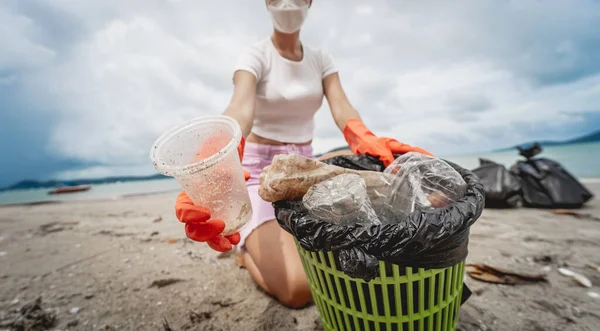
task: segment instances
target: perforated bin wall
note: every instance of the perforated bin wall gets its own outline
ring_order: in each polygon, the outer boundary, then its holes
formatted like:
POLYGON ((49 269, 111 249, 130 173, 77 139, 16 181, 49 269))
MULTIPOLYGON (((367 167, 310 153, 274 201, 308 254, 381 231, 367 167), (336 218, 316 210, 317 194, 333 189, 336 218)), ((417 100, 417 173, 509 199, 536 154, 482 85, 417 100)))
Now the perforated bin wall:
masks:
POLYGON ((325 330, 421 331, 428 330, 450 331, 456 330, 463 286, 464 262, 445 269, 419 269, 400 266, 380 261, 379 265, 380 273, 379 277, 369 282, 349 277, 337 269, 333 252, 314 252, 306 251, 297 243, 297 247, 308 278, 315 303, 318 307, 325 330))

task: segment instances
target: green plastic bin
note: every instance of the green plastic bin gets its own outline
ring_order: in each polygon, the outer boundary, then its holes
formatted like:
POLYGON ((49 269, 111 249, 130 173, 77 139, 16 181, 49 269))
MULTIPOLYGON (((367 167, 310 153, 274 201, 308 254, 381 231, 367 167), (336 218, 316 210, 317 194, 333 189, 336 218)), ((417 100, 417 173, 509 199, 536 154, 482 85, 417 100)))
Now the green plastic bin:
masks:
POLYGON ((442 269, 427 269, 404 267, 380 261, 379 266, 380 273, 378 277, 368 282, 347 276, 336 267, 334 252, 314 252, 306 251, 296 242, 297 247, 309 282, 314 301, 319 311, 325 330, 329 331, 338 330, 417 331, 431 330, 448 331, 456 330, 462 295, 464 271, 464 261, 451 267, 442 269))

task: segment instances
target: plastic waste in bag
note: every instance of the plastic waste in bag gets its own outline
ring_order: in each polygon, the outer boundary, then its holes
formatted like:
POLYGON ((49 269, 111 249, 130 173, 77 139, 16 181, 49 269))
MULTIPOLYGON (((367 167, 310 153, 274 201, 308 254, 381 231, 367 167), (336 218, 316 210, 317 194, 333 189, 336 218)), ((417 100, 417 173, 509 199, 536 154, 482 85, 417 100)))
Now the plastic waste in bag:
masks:
POLYGON ((374 171, 359 171, 325 163, 320 161, 293 154, 286 155, 282 154, 274 157, 272 163, 264 169, 259 178, 260 185, 259 194, 264 201, 273 202, 281 200, 301 200, 311 187, 314 185, 343 174, 352 174, 359 175, 365 182, 368 187, 380 187, 388 184, 385 174, 374 171))
MULTIPOLYGON (((359 278, 368 281, 378 276, 378 261, 385 261, 408 267, 421 268, 446 268, 465 260, 468 250, 469 229, 480 216, 484 205, 484 191, 479 179, 470 171, 452 163, 447 162, 460 176, 466 184, 464 195, 453 202, 442 207, 432 209, 416 210, 403 218, 385 219, 378 215, 382 224, 366 225, 357 223, 346 226, 338 226, 316 218, 311 215, 301 201, 284 200, 273 203, 276 219, 282 228, 293 235, 301 246, 308 251, 333 251, 336 258, 336 267, 350 277, 359 278)), ((383 171, 384 167, 378 159, 366 155, 352 158, 351 163, 348 156, 339 156, 323 161, 329 164, 343 164, 356 170, 374 170, 383 171)), ((375 210, 374 202, 371 197, 371 202, 375 210)))
POLYGON ((416 210, 423 210, 443 207, 457 200, 463 196, 466 190, 466 184, 458 172, 443 160, 416 152, 410 152, 399 157, 383 171, 392 177, 390 184, 379 189, 374 189, 371 198, 376 212, 388 221, 392 220, 403 219, 416 210))
POLYGON ((480 159, 480 166, 472 170, 479 178, 484 187, 486 198, 486 207, 497 208, 508 208, 517 207, 521 201, 521 185, 518 178, 514 176, 511 172, 507 170, 505 166, 486 159, 480 159))
POLYGON ((384 171, 384 173, 395 174, 400 182, 408 182, 414 194, 416 202, 421 208, 436 208, 445 206, 457 200, 463 196, 466 190, 466 183, 457 171, 446 162, 440 159, 430 156, 415 152, 410 152, 399 157, 388 167, 384 171))
POLYGON ((354 223, 369 224, 379 224, 381 223, 371 205, 370 199, 367 194, 367 187, 363 178, 356 174, 343 174, 317 184, 311 187, 303 198, 303 203, 309 214, 316 219, 323 220, 333 224, 342 225, 349 225, 354 223))
POLYGON ((528 156, 526 160, 517 161, 511 168, 510 171, 519 178, 522 186, 523 204, 528 207, 553 208, 580 208, 593 197, 593 194, 584 187, 580 182, 558 163, 552 160, 540 157, 533 157, 541 152, 541 148, 539 144, 535 144, 528 148, 519 148, 520 154, 528 156))
MULTIPOLYGON (((326 206, 326 203, 334 204, 339 202, 335 192, 326 192, 333 190, 335 185, 351 185, 347 178, 358 178, 364 183, 368 198, 377 216, 381 219, 392 221, 403 218, 418 209, 430 209, 444 206, 456 200, 464 194, 466 184, 455 170, 441 159, 413 152, 399 156, 384 172, 383 165, 373 162, 364 162, 364 156, 347 156, 333 158, 338 164, 329 164, 297 155, 277 155, 271 165, 265 168, 260 178, 259 194, 263 200, 273 202, 281 200, 301 200, 314 185, 319 199, 314 199, 314 203, 306 208, 323 211, 329 207, 330 222, 338 223, 338 217, 332 214, 337 207, 332 205, 326 206), (331 180, 341 175, 346 175, 339 183, 331 180)), ((346 203, 355 199, 348 196, 346 203)), ((364 222, 356 219, 351 222, 364 222)))

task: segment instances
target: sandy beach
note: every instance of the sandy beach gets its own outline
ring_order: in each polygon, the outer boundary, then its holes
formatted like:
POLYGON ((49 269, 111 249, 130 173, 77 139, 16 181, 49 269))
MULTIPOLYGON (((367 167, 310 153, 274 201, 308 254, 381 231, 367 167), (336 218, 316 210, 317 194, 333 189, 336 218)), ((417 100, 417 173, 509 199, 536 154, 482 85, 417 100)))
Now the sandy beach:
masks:
MULTIPOLYGON (((8 325, 18 317, 21 307, 41 296, 41 307, 57 314, 56 330, 322 330, 317 309, 314 305, 298 310, 288 310, 259 290, 245 270, 238 267, 232 253, 220 254, 199 243, 194 243, 184 237, 183 227, 174 216, 175 193, 134 197, 120 200, 0 207, 0 329, 8 329, 8 325)), ((531 273, 547 273, 547 282, 528 285, 500 285, 481 282, 466 276, 466 283, 474 293, 461 310, 459 330, 597 330, 600 323, 600 299, 588 296, 589 291, 600 293, 600 272, 590 269, 586 263, 600 264, 600 221, 593 219, 600 217, 600 199, 596 198, 578 212, 589 215, 579 218, 567 215, 557 215, 548 210, 523 209, 511 210, 486 210, 472 229, 467 263, 482 263, 515 271, 531 273), (557 267, 564 267, 587 276, 593 283, 593 288, 586 288, 557 272, 557 267)), ((600 184, 587 184, 589 189, 600 196, 600 184)))

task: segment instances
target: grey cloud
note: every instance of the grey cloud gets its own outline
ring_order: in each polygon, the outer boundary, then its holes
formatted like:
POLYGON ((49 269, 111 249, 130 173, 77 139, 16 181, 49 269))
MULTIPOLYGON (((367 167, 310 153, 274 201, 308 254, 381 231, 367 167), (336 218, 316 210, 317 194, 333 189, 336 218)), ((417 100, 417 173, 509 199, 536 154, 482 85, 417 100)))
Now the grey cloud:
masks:
POLYGON ((600 35, 596 31, 600 21, 600 3, 592 0, 578 1, 576 6, 572 1, 563 0, 547 1, 542 4, 538 1, 486 1, 473 0, 457 2, 420 1, 416 2, 392 1, 376 1, 372 3, 375 10, 372 16, 377 19, 371 21, 367 30, 365 23, 347 25, 345 35, 354 36, 368 30, 373 37, 372 47, 360 51, 362 55, 368 54, 370 59, 377 59, 390 66, 404 69, 429 63, 444 61, 456 61, 485 58, 515 73, 540 84, 564 83, 600 72, 600 35))
POLYGON ((0 37, 0 70, 13 71, 38 67, 53 60, 55 56, 55 52, 39 41, 40 27, 30 18, 12 10, 9 8, 0 6, 0 37))
POLYGON ((467 135, 459 133, 453 133, 437 132, 432 134, 431 135, 430 133, 429 138, 434 140, 437 141, 442 141, 446 144, 458 145, 459 146, 465 142, 470 140, 467 135))
POLYGON ((496 139, 502 139, 503 140, 511 136, 515 136, 520 133, 516 132, 514 126, 510 123, 506 122, 504 123, 496 123, 498 124, 490 123, 480 124, 470 127, 470 130, 474 133, 482 137, 493 140, 496 139))
POLYGON ((468 123, 478 122, 480 121, 480 117, 476 113, 462 112, 458 112, 460 113, 455 113, 454 117, 453 115, 453 120, 457 123, 463 124, 468 123))
POLYGON ((15 12, 19 12, 23 15, 32 19, 39 28, 38 37, 41 40, 50 48, 57 50, 67 49, 74 45, 93 31, 87 28, 85 22, 79 16, 68 13, 52 4, 53 2, 37 0, 7 0, 8 4, 15 12))
POLYGON ((474 113, 489 111, 493 106, 492 102, 486 95, 478 93, 470 92, 457 92, 448 96, 447 103, 451 110, 458 115, 464 114, 468 116, 475 116, 474 113))

